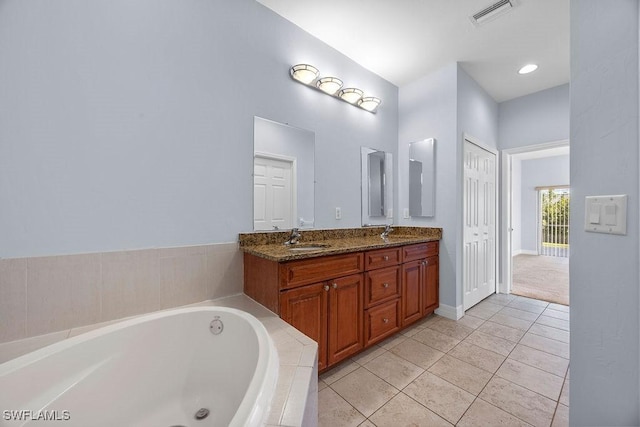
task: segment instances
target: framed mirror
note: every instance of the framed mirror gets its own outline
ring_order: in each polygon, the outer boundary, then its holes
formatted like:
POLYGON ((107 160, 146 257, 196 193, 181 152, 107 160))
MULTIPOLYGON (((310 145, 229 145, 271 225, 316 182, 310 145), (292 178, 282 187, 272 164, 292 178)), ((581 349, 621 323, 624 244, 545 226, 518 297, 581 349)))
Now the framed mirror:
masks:
POLYGON ((254 231, 300 228, 313 228, 314 224, 315 172, 314 160, 315 136, 313 132, 255 116, 254 122, 253 192, 254 220, 254 231))
POLYGON ((409 144, 409 215, 412 217, 431 217, 435 216, 435 139, 431 138, 415 142, 409 144))
POLYGON ((392 154, 379 150, 366 147, 361 147, 361 194, 362 226, 391 224, 393 221, 393 184, 392 179, 393 173, 392 154))

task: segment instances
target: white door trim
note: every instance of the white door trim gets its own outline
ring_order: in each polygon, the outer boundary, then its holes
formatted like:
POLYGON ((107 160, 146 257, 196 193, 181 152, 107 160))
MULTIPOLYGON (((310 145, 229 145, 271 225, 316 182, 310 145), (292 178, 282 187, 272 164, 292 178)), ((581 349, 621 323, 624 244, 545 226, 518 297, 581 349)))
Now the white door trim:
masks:
POLYGON ((297 207, 297 158, 289 156, 278 154, 263 152, 256 151, 254 154, 254 164, 255 162, 255 158, 259 158, 284 161, 291 163, 291 181, 292 203, 291 211, 293 223, 294 228, 298 226, 297 207))
POLYGON ((495 205, 494 210, 496 218, 494 224, 496 224, 495 231, 495 269, 494 273, 496 290, 497 291, 499 287, 498 282, 498 275, 500 262, 499 253, 499 213, 499 183, 498 179, 499 151, 495 148, 487 145, 468 133, 462 133, 461 154, 459 157, 459 171, 458 175, 460 186, 459 194, 460 212, 458 219, 458 228, 459 228, 457 245, 460 250, 458 254, 460 261, 460 266, 457 270, 460 279, 457 281, 462 299, 461 304, 464 308, 464 282, 462 278, 464 262, 462 258, 464 255, 463 247, 464 249, 464 213, 462 212, 464 204, 464 166, 464 152, 465 140, 480 148, 495 155, 496 161, 494 169, 495 191, 495 205))
POLYGON ((510 149, 505 149, 501 151, 501 189, 502 209, 500 213, 500 245, 503 249, 500 261, 501 269, 501 280, 498 286, 500 293, 510 293, 512 285, 512 238, 511 228, 512 226, 511 210, 512 198, 512 177, 511 173, 512 157, 517 154, 529 153, 544 150, 569 146, 569 139, 561 140, 529 145, 510 149))

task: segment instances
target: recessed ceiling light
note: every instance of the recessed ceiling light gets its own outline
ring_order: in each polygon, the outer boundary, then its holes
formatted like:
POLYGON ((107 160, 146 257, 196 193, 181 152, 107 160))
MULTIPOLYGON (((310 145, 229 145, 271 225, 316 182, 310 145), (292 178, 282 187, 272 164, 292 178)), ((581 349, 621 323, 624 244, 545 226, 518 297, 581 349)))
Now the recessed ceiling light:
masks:
POLYGON ((530 73, 534 71, 538 68, 538 65, 534 64, 528 64, 524 66, 517 72, 520 74, 526 74, 530 73))

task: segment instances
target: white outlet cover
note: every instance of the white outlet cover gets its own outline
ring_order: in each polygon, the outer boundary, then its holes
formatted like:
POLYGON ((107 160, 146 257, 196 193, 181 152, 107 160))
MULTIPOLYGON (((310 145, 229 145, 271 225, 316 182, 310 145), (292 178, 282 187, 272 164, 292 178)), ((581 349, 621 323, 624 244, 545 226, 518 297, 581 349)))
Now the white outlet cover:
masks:
POLYGON ((622 235, 626 235, 627 209, 627 195, 604 195, 600 196, 585 196, 585 222, 584 227, 585 231, 599 233, 622 235))

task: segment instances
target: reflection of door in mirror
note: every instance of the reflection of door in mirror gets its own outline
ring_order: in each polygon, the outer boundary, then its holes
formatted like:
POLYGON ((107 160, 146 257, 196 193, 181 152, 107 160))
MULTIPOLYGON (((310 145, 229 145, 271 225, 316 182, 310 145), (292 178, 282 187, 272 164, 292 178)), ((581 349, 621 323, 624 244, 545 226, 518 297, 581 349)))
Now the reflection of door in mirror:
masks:
POLYGON ((376 151, 368 154, 368 177, 369 199, 369 216, 374 217, 381 217, 385 216, 385 205, 384 195, 385 179, 384 152, 376 151))
POLYGON ((264 230, 285 229, 294 227, 295 207, 295 160, 266 154, 256 154, 254 158, 254 230, 264 230))
POLYGON ((409 213, 411 217, 433 217, 435 213, 435 139, 432 138, 410 143, 409 154, 409 213))

